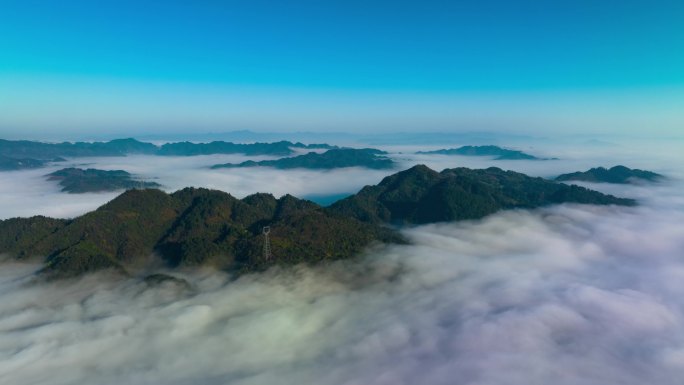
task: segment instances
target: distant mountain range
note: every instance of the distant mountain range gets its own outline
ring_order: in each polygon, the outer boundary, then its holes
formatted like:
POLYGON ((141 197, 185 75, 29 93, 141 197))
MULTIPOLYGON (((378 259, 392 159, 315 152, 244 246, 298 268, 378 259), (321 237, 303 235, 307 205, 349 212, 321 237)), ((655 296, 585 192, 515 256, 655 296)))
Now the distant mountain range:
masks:
POLYGON ((49 160, 58 157, 77 157, 100 156, 123 156, 129 154, 151 154, 158 152, 158 147, 153 144, 149 143, 140 142, 134 139, 119 139, 106 142, 78 142, 48 143, 32 141, 12 141, 0 139, 0 155, 13 158, 30 158, 44 160, 49 160))
POLYGON ((0 171, 8 171, 30 169, 45 167, 50 161, 30 158, 14 158, 0 155, 0 171))
POLYGON ((501 144, 499 143, 529 143, 533 141, 545 141, 541 138, 525 135, 517 135, 506 132, 484 132, 480 131, 468 132, 457 132, 441 131, 403 132, 394 130, 387 132, 336 132, 332 131, 318 132, 314 131, 282 132, 258 132, 246 130, 200 133, 188 130, 188 132, 173 135, 167 133, 143 136, 144 139, 155 141, 185 140, 190 137, 195 141, 206 141, 222 140, 242 143, 255 142, 272 142, 281 140, 315 142, 329 142, 353 144, 388 145, 427 145, 443 143, 501 144))
POLYGON ((502 209, 531 208, 566 202, 607 205, 635 205, 633 200, 618 198, 576 186, 571 186, 496 168, 481 170, 458 168, 436 172, 423 165, 387 177, 378 185, 364 187, 360 192, 327 208, 287 195, 279 199, 267 194, 255 194, 239 200, 221 191, 188 188, 169 194, 153 189, 128 191, 94 211, 71 220, 41 217, 17 218, 0 221, 0 251, 19 259, 44 258, 46 277, 69 277, 104 269, 113 269, 124 274, 140 274, 160 265, 169 268, 203 265, 210 265, 238 273, 252 271, 278 264, 289 265, 304 262, 317 262, 352 257, 373 242, 406 242, 398 233, 386 226, 480 218, 502 209), (272 258, 264 258, 262 229, 269 225, 272 258))
POLYGON ((495 156, 497 160, 537 160, 542 159, 517 150, 512 150, 490 145, 486 145, 484 146, 463 146, 458 148, 434 150, 435 151, 421 151, 416 153, 421 154, 455 155, 469 156, 495 156))
POLYGON ((279 156, 285 156, 294 154, 292 148, 311 149, 332 149, 338 147, 325 144, 305 144, 298 142, 281 141, 270 143, 257 143, 243 144, 219 141, 207 143, 197 143, 185 142, 169 143, 159 146, 130 138, 113 140, 106 142, 77 142, 49 143, 30 141, 12 141, 0 139, 0 156, 13 159, 53 160, 58 157, 64 157, 123 156, 131 154, 142 154, 166 156, 188 156, 218 154, 274 155, 279 156))
POLYGON ((363 167, 373 169, 388 169, 394 167, 394 162, 383 155, 387 153, 376 149, 332 149, 322 153, 311 152, 303 155, 275 160, 255 161, 247 161, 237 164, 220 164, 212 166, 213 169, 221 168, 268 167, 272 167, 280 169, 305 168, 310 169, 329 169, 349 167, 363 167))
POLYGON ((231 154, 260 155, 269 155, 286 156, 295 153, 291 148, 306 149, 333 149, 338 147, 326 144, 312 144, 306 145, 299 142, 294 143, 287 141, 281 141, 270 143, 258 143, 246 144, 217 141, 207 143, 201 143, 181 142, 164 144, 157 150, 156 155, 173 156, 189 156, 219 154, 231 154))
POLYGON ((620 184, 651 182, 656 182, 665 179, 663 175, 648 171, 637 169, 631 169, 621 165, 607 169, 603 167, 593 168, 584 172, 577 172, 559 175, 556 179, 558 181, 577 181, 596 182, 620 184))
POLYGON ((131 174, 122 170, 105 170, 93 169, 65 168, 46 175, 48 180, 59 181, 63 192, 74 193, 81 193, 111 191, 140 188, 156 188, 160 187, 159 183, 134 180, 131 174))

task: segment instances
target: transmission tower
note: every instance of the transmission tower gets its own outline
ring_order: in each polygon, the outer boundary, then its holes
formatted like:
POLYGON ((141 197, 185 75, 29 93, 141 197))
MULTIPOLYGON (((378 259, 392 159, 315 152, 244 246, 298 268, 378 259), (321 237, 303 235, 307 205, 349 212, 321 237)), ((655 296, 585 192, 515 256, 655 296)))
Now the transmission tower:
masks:
POLYGON ((272 257, 271 251, 269 234, 270 232, 270 226, 266 226, 262 228, 263 239, 264 237, 263 244, 263 258, 266 260, 270 260, 272 257))

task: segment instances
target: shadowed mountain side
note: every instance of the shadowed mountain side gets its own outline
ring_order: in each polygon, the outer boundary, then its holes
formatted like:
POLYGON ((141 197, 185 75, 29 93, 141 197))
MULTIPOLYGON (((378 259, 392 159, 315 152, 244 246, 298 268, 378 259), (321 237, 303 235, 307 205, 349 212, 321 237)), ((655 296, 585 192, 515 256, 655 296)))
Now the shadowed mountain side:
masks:
POLYGON ((159 183, 134 180, 129 172, 121 170, 107 170, 91 169, 65 168, 46 175, 47 179, 53 181, 59 181, 63 192, 78 193, 112 191, 136 188, 156 188, 160 187, 159 183))
POLYGON ((417 224, 480 218, 503 209, 524 208, 531 208, 560 203, 579 203, 605 205, 634 205, 636 201, 615 197, 577 186, 557 183, 540 178, 533 178, 520 173, 493 168, 478 170, 464 168, 446 169, 440 173, 430 169, 422 164, 387 177, 379 185, 365 187, 357 194, 337 202, 329 207, 332 211, 370 223, 417 224))
POLYGON ((648 171, 637 169, 631 169, 621 165, 607 169, 603 167, 593 168, 584 172, 577 172, 559 175, 555 180, 560 181, 575 181, 598 182, 606 183, 623 184, 645 182, 657 182, 666 178, 663 175, 648 171))
POLYGON ((495 156, 497 160, 544 160, 520 151, 507 149, 491 145, 487 145, 485 146, 463 146, 458 148, 446 149, 442 149, 433 151, 417 152, 419 154, 457 155, 468 156, 495 156))
POLYGON ((237 164, 219 164, 211 167, 215 169, 220 168, 269 167, 281 169, 303 168, 310 169, 329 169, 349 167, 363 167, 373 169, 388 169, 394 167, 394 162, 390 159, 384 156, 385 152, 374 149, 332 149, 321 154, 313 152, 298 156, 257 162, 253 161, 247 161, 237 164))
POLYGON ((158 190, 130 190, 94 211, 72 220, 59 220, 40 217, 0 221, 0 251, 18 258, 46 258, 46 267, 42 271, 50 277, 69 277, 104 269, 111 269, 127 274, 145 270, 151 265, 174 267, 209 265, 232 271, 250 271, 276 264, 319 261, 353 256, 373 241, 401 242, 402 238, 391 230, 334 214, 313 203, 288 196, 276 200, 271 194, 256 194, 239 200, 224 192, 202 189, 186 188, 170 195, 158 190), (262 260, 263 237, 261 231, 264 225, 271 225, 272 259, 262 260))

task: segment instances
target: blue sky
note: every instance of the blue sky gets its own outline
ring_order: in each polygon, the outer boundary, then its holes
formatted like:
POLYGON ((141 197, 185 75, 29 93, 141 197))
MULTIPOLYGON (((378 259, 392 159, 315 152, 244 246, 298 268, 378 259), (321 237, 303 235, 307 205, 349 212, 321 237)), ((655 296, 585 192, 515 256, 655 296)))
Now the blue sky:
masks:
POLYGON ((512 130, 536 132, 576 131, 677 133, 684 121, 684 2, 678 1, 326 1, 60 1, 0 1, 0 133, 65 131, 165 130, 203 129, 214 131, 248 128, 271 131, 297 129, 320 130, 512 130))

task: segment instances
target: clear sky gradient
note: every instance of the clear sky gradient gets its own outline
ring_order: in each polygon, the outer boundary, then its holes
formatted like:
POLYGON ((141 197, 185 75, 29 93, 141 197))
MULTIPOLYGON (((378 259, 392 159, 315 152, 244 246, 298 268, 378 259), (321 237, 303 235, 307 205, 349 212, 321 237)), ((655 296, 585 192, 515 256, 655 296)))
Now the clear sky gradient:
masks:
POLYGON ((56 132, 157 131, 258 129, 262 130, 437 131, 460 130, 516 131, 528 133, 578 132, 679 134, 684 126, 684 1, 503 1, 296 1, 170 1, 73 1, 0 0, 0 134, 56 132))

